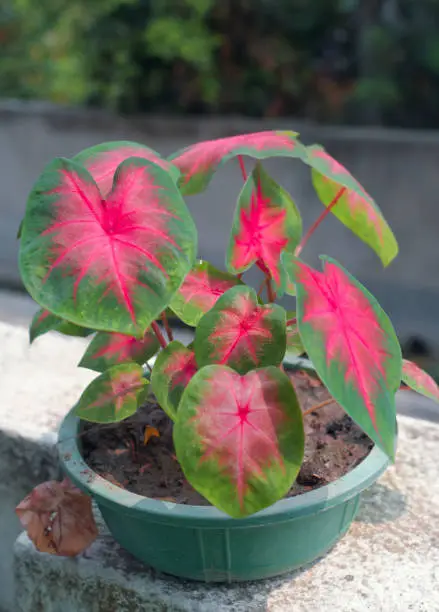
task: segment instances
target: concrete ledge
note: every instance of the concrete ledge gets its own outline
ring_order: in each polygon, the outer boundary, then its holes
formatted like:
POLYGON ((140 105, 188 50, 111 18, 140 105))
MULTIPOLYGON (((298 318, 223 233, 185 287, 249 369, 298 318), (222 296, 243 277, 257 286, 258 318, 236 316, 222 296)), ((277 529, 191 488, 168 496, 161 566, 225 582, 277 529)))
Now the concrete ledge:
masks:
MULTIPOLYGON (((36 340, 33 346, 29 348, 27 330, 23 326, 4 323, 2 319, 23 325, 28 323, 36 308, 35 304, 28 298, 0 292, 0 361, 1 383, 0 412, 0 611, 15 612, 13 582, 13 544, 20 531, 20 525, 14 514, 15 505, 38 483, 58 476, 58 467, 55 448, 56 434, 60 421, 95 374, 76 367, 87 341, 50 334, 36 340)), ((398 411, 415 416, 438 421, 439 411, 437 404, 405 391, 398 400, 398 411)), ((104 535, 98 546, 91 549, 89 558, 74 561, 72 566, 93 563, 93 567, 101 567, 102 555, 113 559, 119 556, 118 548, 110 538, 104 535)), ((141 567, 133 572, 148 585, 162 583, 160 578, 141 567)), ((438 470, 434 464, 435 473, 430 476, 430 484, 424 488, 425 494, 433 495, 438 470)), ((422 439, 415 439, 412 443, 417 453, 426 448, 422 439)), ((370 499, 382 509, 379 487, 370 499)), ((420 423, 415 427, 423 427, 430 432, 437 432, 437 427, 420 423)), ((131 561, 122 553, 121 559, 131 571, 131 561)), ((271 583, 270 598, 277 592, 275 584, 271 583)), ((29 547, 29 563, 34 563, 34 554, 29 547)), ((165 580, 166 588, 181 583, 165 580)), ((190 590, 189 606, 195 597, 190 590)), ((77 608, 66 608, 62 611, 71 612, 77 608)), ((386 503, 396 503, 388 496, 386 503)), ((193 607, 186 609, 199 610, 209 609, 193 607)), ((250 606, 249 610, 265 609, 250 606)), ((398 475, 399 463, 394 469, 398 475)), ((65 560, 50 560, 58 562, 63 564, 65 560)), ((50 612, 51 608, 43 608, 45 612, 50 612)), ((334 569, 328 569, 329 576, 334 569)), ((429 520, 427 511, 425 521, 429 520)))
MULTIPOLYGON (((27 297, 0 292, 0 461, 0 611, 15 612, 13 605, 13 544, 21 529, 19 522, 14 513, 15 506, 39 483, 59 476, 56 444, 59 425, 62 419, 79 397, 86 385, 98 374, 76 367, 87 345, 87 340, 64 337, 57 334, 49 334, 37 339, 32 347, 29 346, 27 327, 37 307, 34 302, 27 297), (2 322, 1 319, 11 320, 22 325, 12 325, 2 322)), ((183 341, 188 340, 186 331, 177 331, 176 336, 183 341)))
POLYGON ((397 462, 364 496, 356 521, 347 536, 322 560, 305 569, 282 578, 256 583, 218 586, 186 582, 160 575, 139 563, 121 549, 105 531, 86 553, 76 559, 64 559, 38 553, 24 534, 20 536, 15 545, 15 563, 16 579, 19 586, 16 610, 22 612, 106 612, 113 610, 120 612, 220 612, 229 610, 235 612, 322 612, 335 609, 341 612, 406 612, 432 612, 439 609, 439 490, 437 463, 439 443, 439 425, 399 417, 399 448, 397 462))
MULTIPOLYGON (((93 377, 92 373, 74 368, 86 347, 84 341, 52 335, 42 338, 30 350, 26 328, 0 322, 0 361, 1 383, 0 408, 0 610, 15 612, 13 583, 12 552, 13 544, 21 528, 14 512, 15 506, 35 486, 40 482, 58 477, 59 473, 56 449, 56 434, 60 420, 81 392, 85 384, 93 377)), ((19 307, 23 301, 11 300, 14 315, 23 316, 19 307)), ((27 301, 23 311, 32 305, 27 301)), ((5 307, 5 300, 0 300, 0 306, 5 307)))

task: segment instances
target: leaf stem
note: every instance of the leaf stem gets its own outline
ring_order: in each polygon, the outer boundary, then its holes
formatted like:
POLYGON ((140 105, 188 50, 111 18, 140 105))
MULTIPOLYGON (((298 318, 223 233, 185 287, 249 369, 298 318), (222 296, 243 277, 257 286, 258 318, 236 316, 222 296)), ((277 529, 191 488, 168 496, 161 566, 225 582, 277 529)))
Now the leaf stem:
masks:
POLYGON ((316 405, 315 405, 303 412, 302 416, 305 416, 320 409, 327 405, 336 401, 332 398, 330 398, 326 400, 316 405))
POLYGON ((345 192, 347 187, 342 187, 337 193, 331 202, 325 210, 321 214, 313 224, 305 235, 300 242, 295 251, 295 255, 298 257, 303 249, 305 245, 311 236, 326 217, 329 213, 334 207, 345 192))
POLYGON ((242 175, 244 181, 247 181, 247 173, 245 167, 245 165, 243 159, 241 155, 238 155, 238 159, 242 175))
POLYGON ((267 276, 266 281, 267 289, 267 293, 269 302, 274 302, 276 298, 276 295, 273 289, 272 285, 271 278, 267 276))
POLYGON ((167 343, 156 321, 151 322, 151 327, 157 338, 162 348, 166 348, 167 344, 167 343))
POLYGON ((173 342, 173 334, 172 329, 170 325, 165 311, 163 311, 161 316, 163 324, 165 328, 169 341, 173 342))
POLYGON ((262 296, 262 293, 266 284, 266 278, 264 278, 258 290, 257 294, 259 298, 262 296))

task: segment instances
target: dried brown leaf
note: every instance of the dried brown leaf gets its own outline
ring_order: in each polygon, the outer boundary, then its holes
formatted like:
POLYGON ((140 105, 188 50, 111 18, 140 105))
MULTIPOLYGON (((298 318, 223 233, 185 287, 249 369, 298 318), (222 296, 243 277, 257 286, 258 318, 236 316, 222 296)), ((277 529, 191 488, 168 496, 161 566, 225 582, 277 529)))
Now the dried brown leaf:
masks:
POLYGON ((54 481, 45 482, 39 485, 17 505, 16 512, 21 523, 36 547, 39 551, 62 556, 76 556, 88 547, 97 538, 98 530, 92 512, 91 498, 84 494, 66 478, 62 482, 54 481))

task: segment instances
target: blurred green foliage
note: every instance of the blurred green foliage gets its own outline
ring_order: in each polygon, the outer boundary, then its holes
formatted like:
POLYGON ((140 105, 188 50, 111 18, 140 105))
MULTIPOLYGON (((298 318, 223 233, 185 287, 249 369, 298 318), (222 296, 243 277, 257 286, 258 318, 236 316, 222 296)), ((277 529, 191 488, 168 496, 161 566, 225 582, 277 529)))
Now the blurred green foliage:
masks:
POLYGON ((97 105, 125 112, 146 111, 200 113, 234 113, 261 116, 293 115, 334 122, 363 122, 416 127, 439 127, 439 0, 269 0, 69 0, 4 0, 0 6, 0 42, 2 49, 0 65, 0 96, 46 99, 61 103, 97 105))

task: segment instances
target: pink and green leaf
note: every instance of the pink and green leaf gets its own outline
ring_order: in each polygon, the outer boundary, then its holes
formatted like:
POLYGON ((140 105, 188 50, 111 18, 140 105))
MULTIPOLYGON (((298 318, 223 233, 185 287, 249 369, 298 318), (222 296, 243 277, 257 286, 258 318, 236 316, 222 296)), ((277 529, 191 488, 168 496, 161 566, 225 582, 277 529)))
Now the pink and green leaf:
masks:
POLYGON ((140 337, 165 308, 193 265, 197 248, 196 229, 189 212, 171 176, 153 162, 130 157, 118 167, 113 188, 105 201, 90 174, 77 163, 64 159, 57 159, 48 166, 36 184, 29 198, 20 246, 20 268, 23 281, 31 296, 44 307, 61 317, 79 325, 99 330, 119 332, 140 337))
POLYGON ((45 309, 40 309, 33 318, 29 331, 30 344, 38 337, 48 332, 53 331, 69 336, 80 337, 86 337, 93 333, 93 330, 80 326, 65 320, 57 316, 45 309))
POLYGON ((178 407, 183 393, 189 382, 197 371, 197 366, 194 351, 177 341, 173 341, 164 349, 159 354, 154 364, 151 380, 152 389, 160 405, 172 420, 176 419, 178 407))
POLYGON ((128 158, 133 157, 149 160, 153 162, 172 175, 175 181, 178 180, 179 172, 177 168, 167 161, 163 159, 157 152, 150 148, 134 142, 124 141, 117 141, 113 142, 108 142, 85 149, 76 155, 73 160, 86 168, 91 175, 98 186, 101 194, 105 197, 111 191, 116 170, 119 165, 128 158))
POLYGON ((371 439, 387 453, 389 457, 394 458, 396 426, 395 394, 401 379, 402 358, 399 343, 390 321, 373 296, 337 262, 325 256, 323 273, 315 270, 288 254, 284 254, 283 259, 290 275, 296 284, 297 292, 297 316, 300 335, 307 353, 317 372, 331 394, 371 439))
POLYGON ((271 157, 282 157, 305 158, 307 149, 297 140, 297 133, 289 131, 265 131, 201 142, 190 146, 174 154, 170 159, 181 171, 180 187, 184 195, 192 195, 203 191, 207 186, 216 170, 227 161, 239 155, 245 155, 258 159, 263 159, 271 157))
POLYGON ((145 377, 141 366, 133 363, 114 366, 93 380, 85 390, 75 407, 75 414, 85 420, 98 423, 108 423, 117 422, 127 418, 136 412, 139 406, 145 402, 148 392, 148 381, 145 377))
POLYGON ((286 345, 286 319, 285 310, 280 306, 273 304, 261 306, 254 290, 246 286, 237 286, 229 290, 220 297, 212 309, 203 316, 197 326, 194 345, 197 364, 201 367, 212 364, 227 365, 243 374, 254 368, 272 365, 278 366, 284 357, 286 345))
POLYGON ((206 261, 199 261, 187 275, 182 285, 171 301, 170 306, 174 313, 187 325, 196 326, 201 317, 212 308, 220 296, 226 291, 231 288, 242 283, 236 276, 219 270, 206 261))
POLYGON ((404 359, 402 369, 402 381, 408 386, 415 391, 439 403, 439 387, 433 378, 423 370, 416 364, 410 361, 404 359))
POLYGON ((398 253, 398 246, 395 238, 380 209, 373 199, 345 168, 335 160, 321 146, 308 147, 307 163, 312 167, 312 178, 315 189, 322 203, 328 207, 340 191, 345 188, 331 211, 341 222, 376 252, 385 266, 389 264, 398 253))
POLYGON ((256 262, 263 271, 268 271, 278 289, 282 289, 286 283, 286 278, 280 258, 281 253, 285 250, 293 253, 300 240, 302 232, 302 221, 298 210, 288 193, 280 186, 265 172, 260 164, 256 164, 255 168, 247 180, 239 197, 233 224, 227 256, 227 266, 231 273, 242 273, 256 262))
POLYGON ((98 332, 90 344, 86 352, 80 361, 79 366, 100 372, 104 372, 113 366, 125 363, 132 362, 142 365, 149 359, 156 354, 160 347, 157 339, 154 333, 149 328, 141 339, 123 334, 116 333, 98 332))
POLYGON ((215 506, 235 518, 243 517, 259 511, 285 496, 295 479, 302 463, 304 450, 304 436, 302 415, 294 389, 287 375, 274 366, 252 371, 242 376, 225 366, 209 366, 200 370, 191 380, 182 396, 174 429, 174 441, 177 457, 186 477, 193 487, 215 506))

